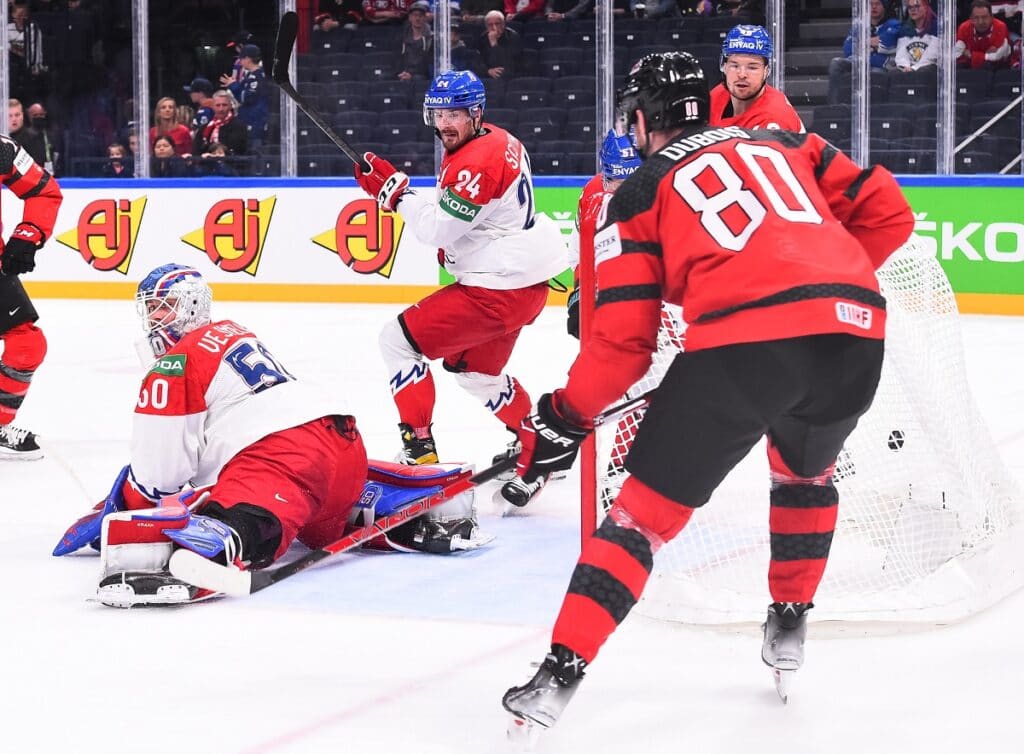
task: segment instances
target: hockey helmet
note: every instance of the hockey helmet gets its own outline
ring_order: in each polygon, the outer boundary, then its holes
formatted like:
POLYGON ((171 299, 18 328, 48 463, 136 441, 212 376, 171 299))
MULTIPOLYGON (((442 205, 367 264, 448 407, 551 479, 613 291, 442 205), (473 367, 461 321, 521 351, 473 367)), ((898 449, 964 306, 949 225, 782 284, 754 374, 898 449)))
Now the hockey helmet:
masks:
POLYGON ((708 85, 701 66, 694 56, 685 52, 667 52, 644 56, 633 65, 626 77, 624 85, 617 94, 617 110, 627 127, 635 126, 637 109, 643 113, 647 131, 665 130, 688 124, 703 125, 708 122, 710 106, 708 85))
POLYGON ((639 168, 641 160, 631 136, 616 134, 615 129, 610 129, 601 147, 600 158, 602 174, 606 180, 621 180, 626 178, 639 168))
POLYGON ((740 24, 729 30, 723 42, 721 60, 722 66, 730 55, 739 54, 757 55, 766 59, 766 65, 770 63, 773 53, 773 43, 766 29, 759 25, 740 24))
POLYGON ((424 96, 423 117, 426 125, 433 126, 434 122, 430 110, 437 109, 467 109, 473 118, 481 116, 486 102, 486 95, 483 83, 475 74, 469 71, 457 71, 453 70, 440 74, 433 79, 424 96))
POLYGON ((176 344, 185 334, 211 322, 210 311, 212 299, 212 291, 196 269, 183 265, 170 263, 157 267, 142 280, 138 287, 135 298, 137 311, 143 322, 143 327, 154 355, 160 356, 176 344))

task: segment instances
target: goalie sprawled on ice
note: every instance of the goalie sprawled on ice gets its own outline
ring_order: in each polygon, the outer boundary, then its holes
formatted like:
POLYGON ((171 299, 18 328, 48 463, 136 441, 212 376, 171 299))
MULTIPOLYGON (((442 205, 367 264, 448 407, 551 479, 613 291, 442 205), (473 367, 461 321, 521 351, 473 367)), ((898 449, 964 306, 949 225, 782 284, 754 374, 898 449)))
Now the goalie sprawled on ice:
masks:
MULTIPOLYGON (((266 567, 281 557, 295 539, 314 549, 329 546, 355 527, 368 527, 376 518, 440 493, 455 480, 464 480, 470 471, 456 464, 405 469, 394 464, 369 462, 354 418, 341 411, 332 397, 322 395, 290 373, 252 332, 230 320, 210 321, 211 291, 196 269, 170 263, 154 270, 141 282, 135 299, 147 335, 140 351, 151 365, 143 380, 135 412, 129 465, 124 467, 106 499, 69 529, 53 552, 61 556, 89 544, 100 549, 103 568, 97 596, 105 604, 118 607, 194 602, 221 590, 220 584, 242 570, 266 567), (177 550, 188 553, 174 561, 194 566, 196 558, 222 567, 214 568, 175 568, 170 557, 177 550)), ((385 544, 401 549, 440 553, 478 547, 490 540, 476 528, 471 490, 388 532, 385 544)))

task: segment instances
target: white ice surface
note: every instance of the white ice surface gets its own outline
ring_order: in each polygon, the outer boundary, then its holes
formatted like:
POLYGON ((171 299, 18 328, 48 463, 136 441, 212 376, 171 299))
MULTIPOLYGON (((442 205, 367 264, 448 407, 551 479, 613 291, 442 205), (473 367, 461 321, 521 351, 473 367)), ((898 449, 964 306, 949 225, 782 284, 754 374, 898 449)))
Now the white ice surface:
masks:
MULTIPOLYGON (((501 694, 530 675, 529 662, 541 659, 578 549, 576 479, 554 483, 523 517, 502 520, 490 502, 491 484, 477 497, 484 527, 499 537, 490 549, 465 556, 346 555, 246 599, 225 599, 178 609, 116 610, 85 601, 95 588, 99 559, 91 552, 58 559, 49 554, 67 525, 104 496, 125 458, 139 371, 131 343, 140 333, 131 303, 41 300, 37 303, 51 348, 17 423, 41 434, 48 456, 36 463, 0 463, 0 570, 5 588, 0 600, 0 752, 168 752, 363 752, 468 753, 506 751, 501 694)), ((546 735, 538 751, 571 753, 678 752, 837 752, 1023 752, 1024 594, 1019 593, 989 611, 952 627, 866 636, 854 630, 842 638, 817 638, 812 624, 805 663, 786 707, 780 705, 759 655, 757 629, 709 630, 663 624, 633 615, 609 641, 558 726, 546 735)), ((380 326, 399 309, 393 306, 223 304, 214 312, 252 327, 292 373, 340 391, 358 420, 372 457, 388 458, 398 449, 397 420, 375 343, 380 326)), ((1018 478, 1024 477, 1024 319, 965 316, 964 332, 973 391, 1002 454, 1018 478)), ((506 442, 506 432, 442 370, 435 371, 439 399, 434 431, 443 457, 484 465, 506 442)), ((511 369, 535 397, 562 382, 571 355, 561 312, 551 308, 523 336, 511 369)))

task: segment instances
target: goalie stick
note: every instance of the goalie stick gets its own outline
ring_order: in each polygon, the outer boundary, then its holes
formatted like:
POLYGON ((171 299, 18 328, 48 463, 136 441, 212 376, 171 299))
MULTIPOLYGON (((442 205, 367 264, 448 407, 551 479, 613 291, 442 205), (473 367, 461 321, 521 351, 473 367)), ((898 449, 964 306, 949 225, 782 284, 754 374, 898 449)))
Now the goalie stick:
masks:
MULTIPOLYGON (((492 480, 515 466, 517 455, 503 459, 473 476, 463 476, 437 492, 411 503, 405 507, 364 527, 351 532, 335 542, 308 553, 289 563, 273 569, 245 571, 232 567, 225 567, 186 549, 176 550, 171 556, 169 567, 172 575, 190 584, 234 596, 243 596, 260 591, 300 572, 333 555, 349 551, 453 498, 464 491, 492 480)), ((613 406, 594 418, 594 427, 598 426, 647 404, 654 393, 653 389, 642 395, 613 406)))
POLYGON ((299 18, 297 12, 289 11, 282 16, 275 45, 275 55, 272 67, 271 77, 281 89, 296 105, 354 164, 359 165, 361 170, 367 173, 371 171, 371 167, 360 154, 353 149, 345 140, 338 136, 315 107, 306 100, 294 87, 289 78, 288 68, 298 29, 299 18))

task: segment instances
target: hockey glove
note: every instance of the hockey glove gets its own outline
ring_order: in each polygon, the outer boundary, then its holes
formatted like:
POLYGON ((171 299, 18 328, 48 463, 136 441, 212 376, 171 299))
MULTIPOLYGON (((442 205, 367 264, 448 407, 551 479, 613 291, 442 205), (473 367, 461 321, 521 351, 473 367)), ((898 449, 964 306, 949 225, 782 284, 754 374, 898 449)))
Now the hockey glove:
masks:
POLYGON ((23 222, 16 227, 7 242, 0 257, 0 268, 5 275, 13 276, 32 271, 35 267, 35 253, 45 242, 45 236, 39 228, 31 223, 23 222))
POLYGON ((559 413, 557 394, 548 394, 541 396, 533 413, 526 417, 521 426, 519 436, 523 446, 517 464, 517 472, 526 482, 531 483, 554 472, 568 470, 574 463, 581 443, 591 430, 575 423, 559 413))
POLYGON ((371 168, 369 172, 364 173, 359 164, 355 165, 354 172, 355 177, 360 186, 369 194, 376 199, 381 206, 390 211, 394 211, 401 197, 409 189, 409 177, 403 172, 399 171, 387 160, 371 152, 366 152, 364 158, 371 168))
POLYGON ((580 294, 579 287, 576 287, 569 296, 567 303, 567 333, 578 340, 580 336, 579 306, 580 294))

